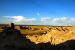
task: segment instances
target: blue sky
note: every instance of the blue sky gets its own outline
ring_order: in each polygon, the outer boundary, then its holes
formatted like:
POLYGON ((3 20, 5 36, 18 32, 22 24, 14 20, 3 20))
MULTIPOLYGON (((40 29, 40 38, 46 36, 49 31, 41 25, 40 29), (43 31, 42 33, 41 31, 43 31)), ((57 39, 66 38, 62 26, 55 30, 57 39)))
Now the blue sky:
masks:
POLYGON ((41 25, 75 25, 75 21, 74 23, 75 17, 75 0, 0 0, 0 23, 7 23, 14 22, 16 24, 26 24, 41 25))

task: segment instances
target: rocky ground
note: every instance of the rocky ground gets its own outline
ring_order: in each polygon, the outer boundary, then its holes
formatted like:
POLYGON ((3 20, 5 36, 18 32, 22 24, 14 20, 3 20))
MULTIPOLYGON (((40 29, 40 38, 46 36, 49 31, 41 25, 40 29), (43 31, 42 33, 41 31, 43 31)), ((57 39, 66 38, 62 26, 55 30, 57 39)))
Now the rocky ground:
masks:
POLYGON ((9 27, 10 28, 6 28, 1 32, 0 33, 0 50, 75 50, 75 31, 74 33, 75 29, 74 31, 75 27, 50 27, 51 29, 49 30, 47 30, 49 27, 45 27, 45 30, 46 28, 47 32, 43 34, 29 34, 23 35, 20 30, 14 29, 13 29, 9 27))
POLYGON ((73 26, 70 26, 66 27, 45 27, 42 29, 47 30, 45 34, 43 33, 42 35, 40 34, 27 35, 26 38, 30 40, 30 41, 35 43, 36 44, 41 43, 45 43, 49 42, 54 45, 59 44, 68 40, 75 40, 75 27, 73 26))

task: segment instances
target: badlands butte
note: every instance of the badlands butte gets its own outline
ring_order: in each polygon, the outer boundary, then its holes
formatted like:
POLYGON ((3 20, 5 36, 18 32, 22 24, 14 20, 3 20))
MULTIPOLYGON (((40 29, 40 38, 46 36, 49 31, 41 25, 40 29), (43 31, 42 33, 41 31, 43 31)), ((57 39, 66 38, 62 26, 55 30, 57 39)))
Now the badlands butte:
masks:
POLYGON ((18 26, 14 27, 22 32, 20 33, 27 36, 25 36, 25 37, 30 40, 30 41, 35 43, 36 44, 41 43, 45 43, 49 42, 53 45, 56 45, 67 41, 68 40, 75 40, 75 26, 24 26, 22 27, 26 27, 28 28, 24 29, 18 26))
MULTIPOLYGON (((15 29, 20 30, 21 34, 32 42, 36 44, 43 43, 45 43, 49 42, 53 45, 56 45, 67 41, 68 40, 75 40, 75 26, 49 26, 35 25, 15 25, 15 29)), ((3 29, 1 28, 4 27, 2 24, 0 27, 0 33, 3 29)))

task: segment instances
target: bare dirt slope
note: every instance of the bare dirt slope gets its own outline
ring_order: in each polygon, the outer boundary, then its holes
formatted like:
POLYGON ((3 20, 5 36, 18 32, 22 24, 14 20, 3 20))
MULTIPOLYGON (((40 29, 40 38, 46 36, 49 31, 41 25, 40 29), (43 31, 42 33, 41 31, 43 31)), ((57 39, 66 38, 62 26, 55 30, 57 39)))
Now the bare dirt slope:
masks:
MULTIPOLYGON (((30 41, 34 42, 35 44, 38 44, 38 43, 47 43, 47 42, 51 42, 51 44, 54 44, 54 45, 59 44, 68 40, 75 40, 75 26, 67 26, 65 27, 65 26, 57 26, 55 27, 55 26, 54 27, 51 27, 51 26, 50 27, 47 26, 47 27, 42 27, 42 29, 39 28, 39 30, 34 30, 32 35, 29 34, 26 36, 27 39, 30 39, 30 41), (40 31, 40 30, 46 31, 45 33, 40 31), (34 33, 36 31, 39 32, 39 34, 36 33, 34 33), (40 31, 40 32, 39 31, 40 31), (42 33, 42 34, 41 34, 42 33)), ((36 27, 37 28, 37 27, 36 27)))
MULTIPOLYGON (((58 44, 59 44, 68 40, 75 40, 75 26, 28 26, 29 29, 21 29, 19 28, 21 27, 17 26, 14 28, 17 29, 21 31, 21 34, 26 35, 25 37, 30 40, 30 41, 35 43, 36 44, 41 43, 45 43, 50 42, 50 43, 55 45, 58 44)), ((0 26, 0 32, 2 32, 3 28, 2 30, 0 26)))

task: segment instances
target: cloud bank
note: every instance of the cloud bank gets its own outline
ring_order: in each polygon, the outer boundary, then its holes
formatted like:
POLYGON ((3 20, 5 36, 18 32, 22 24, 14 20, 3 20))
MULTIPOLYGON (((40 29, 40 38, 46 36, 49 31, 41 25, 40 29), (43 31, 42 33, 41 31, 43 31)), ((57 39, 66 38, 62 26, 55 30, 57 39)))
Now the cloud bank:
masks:
POLYGON ((45 17, 47 18, 43 17, 45 18, 41 18, 41 22, 42 21, 46 22, 46 24, 51 25, 52 24, 53 25, 66 26, 75 26, 75 18, 64 17, 56 18, 51 18, 45 17))
POLYGON ((34 18, 27 18, 24 16, 2 16, 0 20, 2 21, 0 22, 8 23, 12 22, 16 24, 20 24, 31 25, 51 25, 64 26, 75 26, 75 18, 65 17, 56 18, 46 17, 40 17, 40 19, 34 18))

